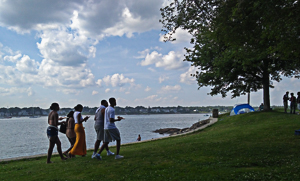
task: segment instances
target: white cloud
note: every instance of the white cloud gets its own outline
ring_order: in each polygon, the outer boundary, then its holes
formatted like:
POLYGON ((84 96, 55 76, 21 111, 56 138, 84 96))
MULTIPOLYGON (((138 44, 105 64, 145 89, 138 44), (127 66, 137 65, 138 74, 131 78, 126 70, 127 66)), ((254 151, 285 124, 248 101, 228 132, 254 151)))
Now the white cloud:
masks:
POLYGON ((157 51, 153 51, 150 55, 148 52, 145 58, 145 60, 141 61, 141 65, 144 66, 145 66, 157 63, 157 62, 162 61, 162 54, 159 54, 157 51))
POLYGON ((145 89, 146 92, 150 91, 151 89, 148 85, 145 89))
POLYGON ((182 89, 180 85, 171 86, 167 85, 168 86, 163 86, 161 89, 161 91, 165 92, 176 91, 180 91, 182 89))
POLYGON ((149 55, 150 49, 146 49, 142 51, 140 51, 137 53, 141 55, 134 57, 137 58, 145 58, 148 53, 149 55))
MULTIPOLYGON (((0 76, 0 83, 6 84, 11 86, 18 85, 18 86, 39 85, 47 87, 58 87, 71 89, 72 88, 81 88, 89 86, 95 85, 94 76, 91 72, 91 70, 87 69, 85 64, 75 67, 69 66, 61 66, 51 60, 43 59, 41 63, 36 62, 28 56, 24 55, 21 59, 17 61, 15 65, 11 66, 7 65, 0 65, 0 69, 2 69, 0 76)), ((73 92, 71 91, 61 91, 64 92, 73 92)))
MULTIPOLYGON (((192 37, 192 35, 186 30, 184 30, 180 28, 176 30, 175 34, 171 35, 173 36, 171 37, 176 39, 176 41, 175 41, 170 42, 174 44, 183 43, 189 43, 192 37)), ((165 35, 161 34, 160 35, 159 41, 163 42, 164 40, 164 36, 165 35)))
POLYGON ((27 88, 23 88, 17 87, 6 88, 0 87, 0 94, 4 96, 16 96, 22 94, 27 94, 27 96, 32 96, 34 93, 31 87, 27 88))
POLYGON ((163 0, 154 0, 150 1, 146 0, 141 0, 137 1, 131 0, 112 0, 108 1, 88 1, 82 6, 80 10, 76 10, 72 19, 72 28, 77 29, 82 33, 88 36, 100 39, 106 36, 121 36, 125 35, 128 37, 132 37, 135 32, 139 33, 147 31, 161 26, 157 20, 160 18, 160 13, 159 8, 162 7, 163 0))
POLYGON ((108 87, 105 91, 105 93, 107 93, 111 91, 108 87))
POLYGON ((162 82, 169 79, 169 77, 164 75, 165 76, 160 76, 159 79, 159 83, 163 83, 162 82))
POLYGON ((157 96, 159 95, 151 95, 149 96, 148 96, 144 98, 139 99, 135 99, 134 102, 138 103, 139 105, 139 103, 152 102, 152 103, 155 102, 159 102, 163 99, 160 97, 157 96))
POLYGON ((91 45, 95 42, 90 40, 85 36, 80 34, 75 31, 70 31, 65 27, 61 27, 60 29, 54 30, 43 31, 41 35, 40 33, 41 42, 36 44, 40 52, 45 59, 52 60, 60 65, 67 66, 78 66, 81 64, 86 63, 88 58, 94 56, 96 48, 91 45))
POLYGON ((34 92, 30 86, 26 91, 28 96, 30 96, 34 95, 34 92))
POLYGON ((6 55, 8 56, 4 56, 3 60, 4 58, 4 61, 14 62, 13 63, 17 62, 17 60, 19 60, 22 56, 22 54, 20 53, 17 54, 12 56, 6 55))
POLYGON ((195 74, 197 70, 198 71, 200 70, 197 67, 193 66, 191 66, 188 70, 188 71, 180 75, 180 82, 191 85, 192 84, 196 84, 197 82, 196 83, 196 78, 191 76, 191 74, 195 74))
POLYGON ((147 69, 150 70, 152 72, 156 72, 156 70, 150 67, 147 69))
POLYGON ((55 89, 57 90, 55 91, 62 92, 65 94, 70 94, 79 95, 82 91, 75 89, 61 88, 57 88, 59 89, 55 89))
POLYGON ((97 91, 92 91, 92 95, 96 95, 100 92, 97 91))
POLYGON ((42 79, 44 83, 42 83, 46 86, 61 86, 71 88, 77 88, 90 86, 95 85, 94 78, 94 76, 90 70, 86 68, 86 64, 82 64, 76 67, 74 66, 61 66, 57 63, 50 60, 44 59, 41 63, 39 70, 39 75, 42 79))
POLYGON ((156 67, 163 67, 167 70, 178 69, 183 68, 187 66, 187 63, 182 61, 184 58, 183 53, 171 51, 168 54, 168 55, 163 56, 162 61, 155 63, 156 67))
POLYGON ((157 21, 161 17, 159 8, 163 7, 164 0, 138 0, 108 0, 94 1, 90 0, 86 1, 80 0, 69 0, 67 1, 54 0, 50 1, 36 1, 32 2, 24 1, 2 1, 0 4, 0 26, 7 27, 21 33, 27 33, 33 30, 42 31, 48 29, 57 29, 59 26, 69 24, 71 19, 71 28, 74 30, 78 30, 79 33, 92 38, 101 39, 106 36, 123 36, 132 37, 134 33, 140 33, 155 29, 159 29, 162 25, 157 21))
POLYGON ((97 85, 101 87, 102 86, 102 82, 104 82, 100 79, 98 79, 96 83, 97 85))
POLYGON ((20 61, 17 61, 16 66, 16 68, 20 71, 24 73, 32 74, 36 74, 38 71, 38 67, 39 63, 32 59, 29 59, 31 58, 27 55, 23 55, 23 56, 20 61))
POLYGON ((120 87, 119 92, 125 92, 126 90, 126 88, 122 87, 120 87))
POLYGON ((131 78, 127 78, 122 74, 115 74, 111 76, 109 75, 105 76, 102 80, 107 84, 105 85, 111 85, 113 87, 118 87, 116 86, 120 87, 124 86, 126 84, 134 84, 135 80, 133 78, 129 79, 131 78))
POLYGON ((140 64, 143 66, 152 65, 150 64, 155 64, 156 67, 162 67, 166 70, 170 70, 179 69, 189 66, 187 62, 183 62, 184 56, 183 57, 183 52, 177 52, 171 51, 166 55, 159 54, 157 51, 153 51, 153 52, 147 54, 144 60, 142 60, 140 64))
POLYGON ((155 101, 159 101, 162 99, 157 96, 159 95, 151 95, 147 97, 146 96, 145 100, 155 101))

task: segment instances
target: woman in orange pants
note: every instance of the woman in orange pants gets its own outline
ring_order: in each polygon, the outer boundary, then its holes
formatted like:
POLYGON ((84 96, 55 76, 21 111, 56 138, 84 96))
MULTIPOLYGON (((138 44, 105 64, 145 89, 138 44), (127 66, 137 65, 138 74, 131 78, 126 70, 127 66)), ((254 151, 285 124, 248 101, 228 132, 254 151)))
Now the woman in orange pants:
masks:
POLYGON ((73 116, 75 121, 75 126, 74 130, 76 134, 76 141, 73 147, 69 153, 69 157, 74 157, 74 155, 80 155, 85 156, 86 154, 86 148, 85 131, 82 123, 85 121, 85 122, 88 120, 89 116, 87 116, 84 118, 83 119, 81 113, 83 109, 83 105, 79 104, 75 107, 74 106, 75 111, 73 116))

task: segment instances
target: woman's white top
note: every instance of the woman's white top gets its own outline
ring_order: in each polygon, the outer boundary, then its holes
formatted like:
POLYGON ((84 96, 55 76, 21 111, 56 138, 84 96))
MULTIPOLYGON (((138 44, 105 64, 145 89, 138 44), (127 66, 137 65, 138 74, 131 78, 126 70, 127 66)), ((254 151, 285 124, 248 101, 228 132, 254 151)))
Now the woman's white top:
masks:
MULTIPOLYGON (((78 111, 75 111, 73 115, 75 122, 75 124, 78 124, 79 122, 78 118, 78 114, 82 113, 78 111)), ((80 121, 84 120, 83 119, 82 115, 80 119, 82 119, 80 121)))

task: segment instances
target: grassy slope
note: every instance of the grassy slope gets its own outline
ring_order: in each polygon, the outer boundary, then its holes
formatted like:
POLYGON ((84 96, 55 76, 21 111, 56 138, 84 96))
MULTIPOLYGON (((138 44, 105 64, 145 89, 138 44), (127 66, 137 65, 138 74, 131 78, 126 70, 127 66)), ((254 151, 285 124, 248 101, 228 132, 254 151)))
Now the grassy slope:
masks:
MULTIPOLYGON (((79 157, 63 162, 56 156, 53 157, 54 164, 47 165, 45 157, 34 159, 0 163, 0 180, 298 180, 300 172, 300 159, 299 155, 300 147, 299 140, 300 136, 295 136, 294 131, 300 128, 300 117, 296 115, 285 114, 280 112, 263 112, 261 113, 252 113, 230 117, 226 116, 221 117, 218 123, 202 131, 188 135, 121 147, 121 153, 126 158, 122 160, 114 160, 114 157, 103 156, 103 160, 99 161, 90 158, 91 152, 89 152, 87 157, 79 157)), ((114 147, 110 150, 114 151, 114 147)))

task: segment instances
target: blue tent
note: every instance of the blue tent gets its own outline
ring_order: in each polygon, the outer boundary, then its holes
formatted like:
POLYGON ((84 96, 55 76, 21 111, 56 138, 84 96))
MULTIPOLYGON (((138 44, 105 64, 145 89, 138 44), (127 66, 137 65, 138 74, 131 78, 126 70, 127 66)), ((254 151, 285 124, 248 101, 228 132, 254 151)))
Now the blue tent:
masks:
POLYGON ((251 112, 254 112, 255 111, 253 107, 248 104, 238 104, 234 105, 234 106, 230 113, 230 116, 240 114, 251 112))

